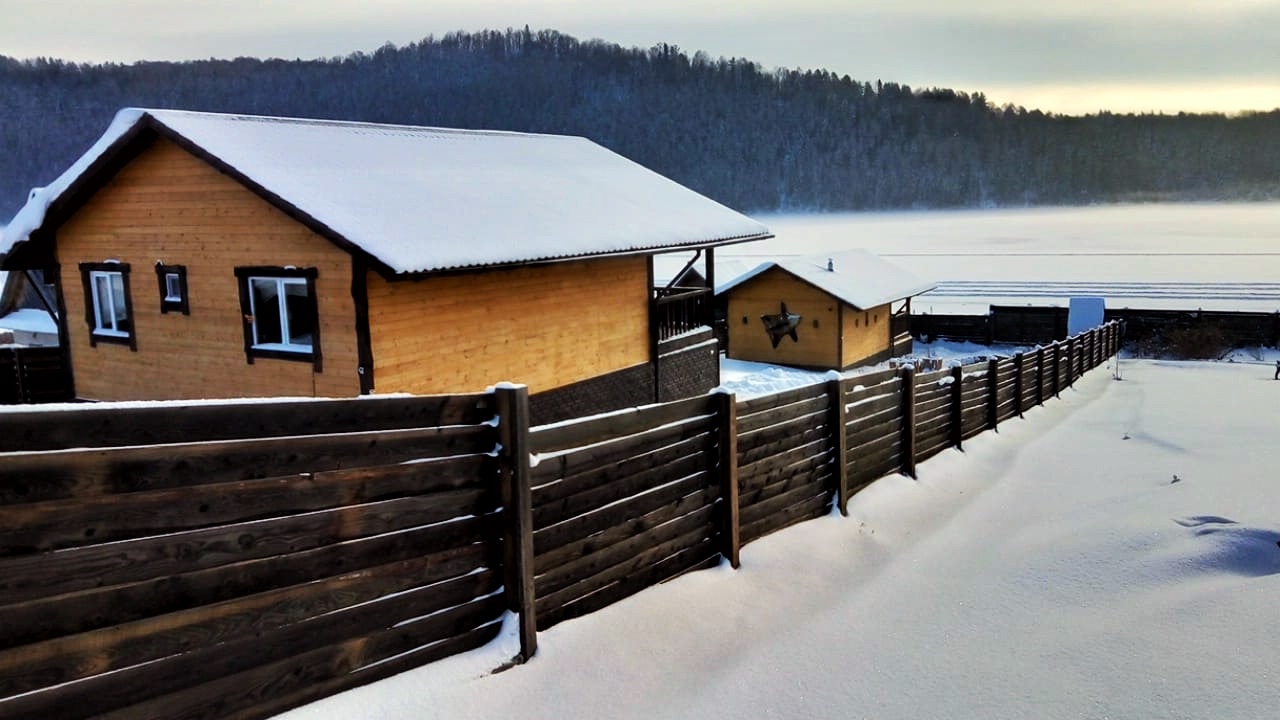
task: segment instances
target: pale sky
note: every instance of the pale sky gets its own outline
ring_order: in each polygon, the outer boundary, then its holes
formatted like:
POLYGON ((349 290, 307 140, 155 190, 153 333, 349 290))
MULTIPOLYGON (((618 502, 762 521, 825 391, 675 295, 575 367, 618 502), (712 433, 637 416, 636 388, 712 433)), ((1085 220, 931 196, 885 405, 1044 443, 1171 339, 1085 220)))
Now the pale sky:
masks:
POLYGON ((1280 109, 1280 0, 735 0, 523 0, 313 0, 0 0, 0 54, 23 59, 40 56, 87 62, 249 57, 316 58, 371 51, 388 42, 400 45, 457 30, 522 28, 555 29, 583 40, 597 38, 627 47, 671 43, 686 51, 754 60, 766 68, 822 68, 863 81, 884 81, 985 93, 990 101, 1077 115, 1104 109, 1120 112, 1234 111, 1280 109))

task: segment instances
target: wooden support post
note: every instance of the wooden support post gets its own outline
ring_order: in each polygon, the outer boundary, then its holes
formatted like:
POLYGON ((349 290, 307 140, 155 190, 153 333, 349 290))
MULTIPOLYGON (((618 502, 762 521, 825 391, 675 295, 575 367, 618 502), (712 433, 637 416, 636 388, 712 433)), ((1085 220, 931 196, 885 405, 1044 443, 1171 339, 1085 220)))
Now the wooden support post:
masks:
POLYGON ((849 482, 848 449, 846 428, 847 420, 844 397, 846 382, 844 378, 834 378, 827 381, 829 407, 828 424, 830 428, 835 465, 836 491, 836 500, 838 509, 843 516, 848 516, 847 505, 849 498, 849 482))
POLYGON ((952 380, 950 416, 950 433, 952 446, 958 449, 962 449, 963 426, 962 399, 963 369, 960 365, 952 368, 951 376, 952 380))
POLYGON ((1076 341, 1076 337, 1068 338, 1066 346, 1066 351, 1068 371, 1067 378, 1067 385, 1069 388, 1073 386, 1077 376, 1076 367, 1077 362, 1076 341))
POLYGON ((1036 393, 1037 405, 1043 405, 1044 399, 1044 347, 1039 347, 1036 352, 1036 393))
POLYGON ((988 393, 987 416, 987 424, 989 429, 996 430, 999 420, 999 379, 998 375, 999 361, 994 358, 988 360, 987 387, 988 393))
POLYGON ((900 458, 901 472, 913 478, 916 478, 915 461, 915 386, 914 367, 908 365, 903 367, 901 371, 902 419, 900 450, 900 458))
POLYGON ((1052 397, 1059 397, 1061 382, 1061 346, 1060 341, 1055 341, 1052 347, 1053 351, 1051 360, 1053 376, 1052 389, 1052 397))
POLYGON ((495 388, 495 405, 499 420, 499 461, 504 521, 504 576, 505 596, 508 609, 519 614, 520 651, 515 662, 524 663, 533 657, 537 648, 535 594, 534 589, 534 557, 529 444, 530 419, 528 389, 525 385, 504 385, 495 388))
POLYGON ((737 409, 735 394, 725 391, 716 391, 716 404, 718 439, 718 449, 717 476, 720 483, 722 508, 720 534, 720 551, 734 569, 740 568, 740 541, 738 451, 737 409))
POLYGON ((1023 370, 1024 354, 1020 352, 1015 355, 1014 380, 1014 397, 1016 410, 1019 418, 1023 418, 1023 406, 1024 402, 1023 387, 1023 370))

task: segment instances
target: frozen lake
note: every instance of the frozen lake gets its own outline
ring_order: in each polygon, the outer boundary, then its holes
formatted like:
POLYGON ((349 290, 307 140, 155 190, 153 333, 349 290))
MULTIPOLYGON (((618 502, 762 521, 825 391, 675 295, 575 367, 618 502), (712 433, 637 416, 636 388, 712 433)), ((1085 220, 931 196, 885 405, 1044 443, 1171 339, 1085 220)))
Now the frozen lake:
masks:
POLYGON ((1160 204, 1090 207, 757 216, 777 235, 773 240, 724 248, 717 252, 717 280, 724 281, 762 261, 782 256, 824 253, 859 247, 871 250, 940 285, 938 289, 913 301, 915 312, 984 312, 987 304, 1065 305, 1071 296, 1105 296, 1108 307, 1280 311, 1280 203, 1160 204))

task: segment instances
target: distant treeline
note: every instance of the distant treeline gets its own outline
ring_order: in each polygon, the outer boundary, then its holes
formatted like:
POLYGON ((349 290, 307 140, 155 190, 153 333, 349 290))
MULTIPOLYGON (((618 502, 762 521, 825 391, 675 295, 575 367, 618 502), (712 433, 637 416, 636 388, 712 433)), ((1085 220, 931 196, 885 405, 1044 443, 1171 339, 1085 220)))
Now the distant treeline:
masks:
POLYGON ((325 60, 248 59, 90 65, 46 59, 0 61, 0 223, 18 209, 31 187, 46 184, 88 147, 124 105, 583 135, 734 208, 749 211, 867 209, 1065 204, 1167 199, 1267 199, 1280 197, 1280 110, 1229 117, 1215 114, 1058 116, 1018 107, 993 107, 983 95, 858 80, 820 70, 766 70, 749 60, 714 58, 665 45, 642 49, 528 29, 462 33, 325 60))

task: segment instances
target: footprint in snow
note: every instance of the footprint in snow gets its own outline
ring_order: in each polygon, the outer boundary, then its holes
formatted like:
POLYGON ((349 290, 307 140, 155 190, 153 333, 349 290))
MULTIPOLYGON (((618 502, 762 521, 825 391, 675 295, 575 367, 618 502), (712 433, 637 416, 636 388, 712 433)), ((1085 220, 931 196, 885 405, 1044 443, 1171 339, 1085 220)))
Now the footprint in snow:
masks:
POLYGON ((1280 532, 1268 529, 1242 526, 1230 519, 1218 516, 1204 515, 1173 519, 1176 524, 1192 530, 1195 537, 1201 538, 1211 546, 1196 558, 1197 564, 1206 569, 1253 577, 1280 574, 1280 532))

